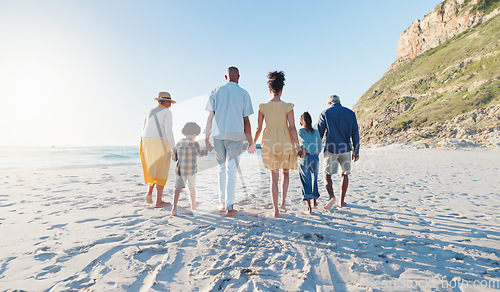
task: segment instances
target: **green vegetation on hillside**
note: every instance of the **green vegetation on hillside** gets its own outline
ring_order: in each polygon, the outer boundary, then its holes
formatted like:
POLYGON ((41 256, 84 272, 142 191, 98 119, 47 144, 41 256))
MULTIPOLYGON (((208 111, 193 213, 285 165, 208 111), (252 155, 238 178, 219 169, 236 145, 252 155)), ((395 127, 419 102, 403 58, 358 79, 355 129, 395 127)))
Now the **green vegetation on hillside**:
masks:
MULTIPOLYGON (((479 0, 478 3, 473 6, 472 11, 473 12, 477 11, 481 11, 487 14, 494 10, 498 5, 497 5, 500 0, 479 0)), ((472 0, 469 0, 465 2, 467 3, 471 1, 472 0)))
MULTIPOLYGON (((488 21, 464 32, 447 41, 441 45, 425 52, 413 60, 397 66, 389 71, 362 96, 354 108, 359 120, 371 117, 377 117, 386 126, 397 132, 407 130, 411 128, 419 128, 435 125, 451 119, 456 116, 478 108, 485 108, 490 105, 500 103, 500 39, 499 35, 500 27, 500 15, 488 21)), ((477 5, 478 8, 487 10, 500 6, 498 1, 481 0, 477 5)))

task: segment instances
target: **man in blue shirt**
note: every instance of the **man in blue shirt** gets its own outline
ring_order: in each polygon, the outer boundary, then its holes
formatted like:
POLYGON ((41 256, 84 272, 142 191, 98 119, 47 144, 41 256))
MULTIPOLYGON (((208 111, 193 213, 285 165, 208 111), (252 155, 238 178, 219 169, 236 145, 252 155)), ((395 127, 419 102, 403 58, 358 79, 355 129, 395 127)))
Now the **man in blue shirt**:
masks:
POLYGON ((352 153, 352 159, 355 163, 359 158, 359 136, 357 120, 354 112, 340 104, 340 98, 336 95, 330 95, 328 99, 329 108, 321 113, 317 127, 322 139, 326 134, 324 153, 326 188, 330 198, 329 202, 325 205, 324 209, 331 209, 335 203, 336 199, 334 195, 333 186, 331 175, 337 173, 339 164, 342 168, 341 181, 341 200, 337 206, 340 208, 346 205, 344 201, 348 186, 348 178, 351 168, 351 151, 352 153))

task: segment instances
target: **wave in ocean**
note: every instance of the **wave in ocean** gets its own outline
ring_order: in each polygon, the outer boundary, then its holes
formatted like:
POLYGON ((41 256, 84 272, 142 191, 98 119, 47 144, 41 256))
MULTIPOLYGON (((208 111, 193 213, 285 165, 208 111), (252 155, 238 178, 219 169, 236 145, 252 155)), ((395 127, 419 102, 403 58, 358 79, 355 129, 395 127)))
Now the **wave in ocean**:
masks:
POLYGON ((134 146, 119 146, 115 147, 0 147, 0 172, 29 170, 59 168, 76 168, 100 166, 105 166, 135 164, 140 163, 139 148, 134 146))

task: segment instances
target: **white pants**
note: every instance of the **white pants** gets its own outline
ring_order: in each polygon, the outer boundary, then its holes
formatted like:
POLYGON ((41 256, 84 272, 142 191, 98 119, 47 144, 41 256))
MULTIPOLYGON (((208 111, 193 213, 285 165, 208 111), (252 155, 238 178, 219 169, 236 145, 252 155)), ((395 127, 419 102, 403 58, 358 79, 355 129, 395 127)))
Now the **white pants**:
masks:
POLYGON ((216 156, 216 159, 219 165, 219 202, 225 203, 226 210, 232 210, 235 201, 236 181, 237 169, 239 165, 239 161, 243 146, 243 141, 237 141, 214 139, 214 148, 216 156))

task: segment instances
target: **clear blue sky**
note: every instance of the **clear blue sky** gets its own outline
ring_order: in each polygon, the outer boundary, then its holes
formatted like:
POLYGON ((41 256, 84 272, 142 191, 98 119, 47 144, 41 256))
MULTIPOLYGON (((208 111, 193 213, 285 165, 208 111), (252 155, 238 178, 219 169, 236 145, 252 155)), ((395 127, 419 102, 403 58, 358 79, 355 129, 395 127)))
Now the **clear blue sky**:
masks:
MULTIPOLYGON (((380 78, 395 59, 399 35, 416 19, 421 19, 442 1, 437 0, 345 1, 154 1, 95 0, 75 1, 59 0, 31 1, 0 1, 0 141, 0 145, 137 145, 144 114, 157 103, 153 99, 161 91, 169 91, 179 103, 173 106, 175 139, 181 138, 180 129, 186 121, 196 121, 203 127, 206 119, 205 104, 206 96, 216 87, 225 83, 224 74, 228 66, 238 66, 241 76, 240 85, 250 93, 256 112, 259 104, 269 99, 266 76, 269 71, 284 70, 287 79, 282 100, 294 103, 296 117, 306 110, 312 114, 314 123, 326 104, 326 97, 331 94, 339 95, 344 105, 351 108, 368 88, 380 78)), ((256 118, 255 114, 252 118, 254 130, 256 118)))

